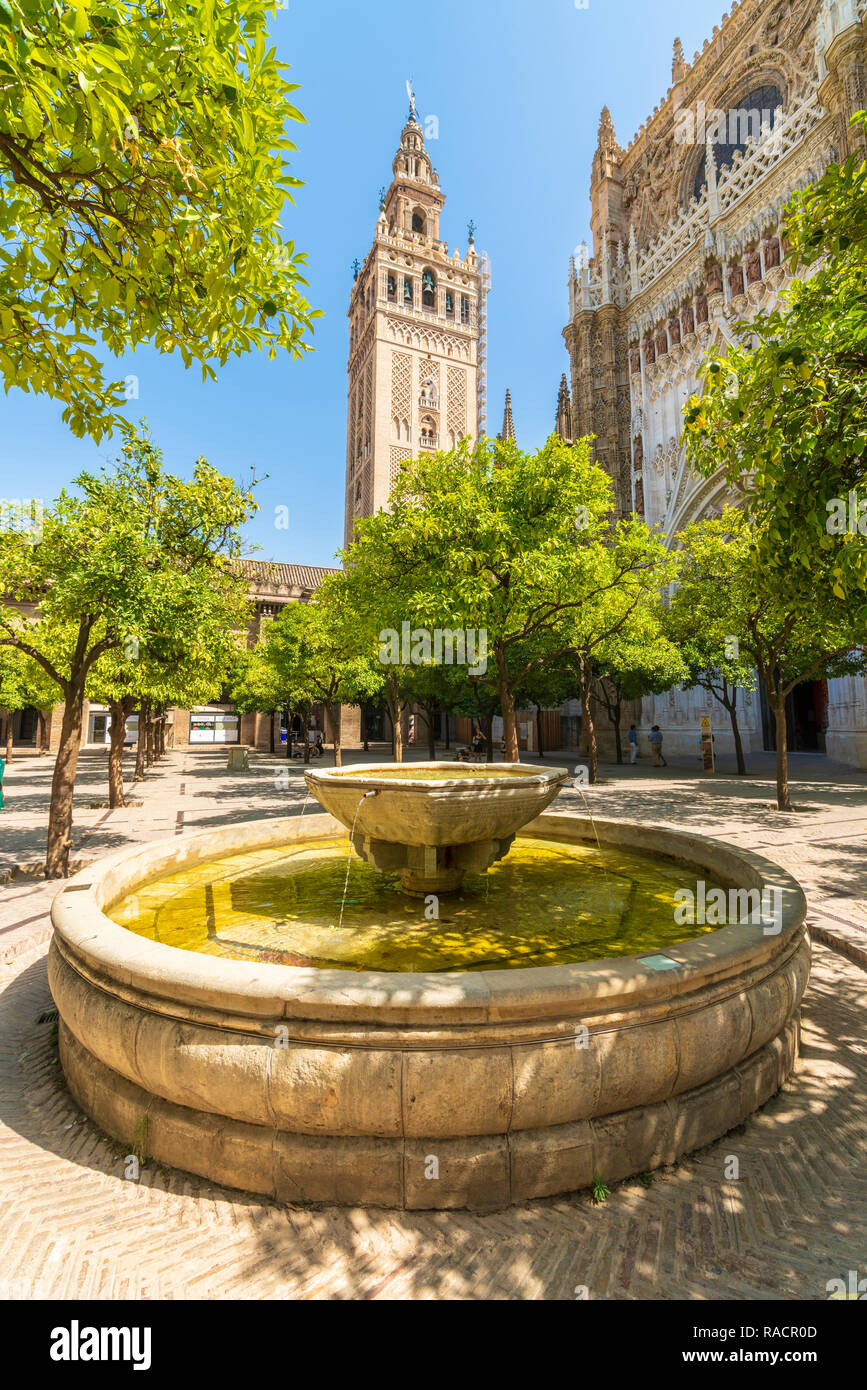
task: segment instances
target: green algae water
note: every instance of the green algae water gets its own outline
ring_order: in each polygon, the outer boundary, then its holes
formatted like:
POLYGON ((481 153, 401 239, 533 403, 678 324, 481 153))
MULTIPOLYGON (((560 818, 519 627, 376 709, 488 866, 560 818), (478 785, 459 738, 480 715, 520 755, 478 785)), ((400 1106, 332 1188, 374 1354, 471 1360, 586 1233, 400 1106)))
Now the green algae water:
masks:
POLYGON ((657 951, 716 929, 676 925, 674 893, 680 888, 695 890, 695 872, 667 860, 609 848, 517 837, 508 855, 483 875, 467 875, 460 892, 439 897, 439 920, 426 920, 424 900, 405 894, 397 875, 381 875, 353 853, 342 925, 338 927, 349 846, 349 839, 310 840, 290 847, 261 849, 209 861, 149 882, 111 908, 109 917, 136 934, 180 949, 239 960, 362 971, 432 972, 536 967, 657 951))

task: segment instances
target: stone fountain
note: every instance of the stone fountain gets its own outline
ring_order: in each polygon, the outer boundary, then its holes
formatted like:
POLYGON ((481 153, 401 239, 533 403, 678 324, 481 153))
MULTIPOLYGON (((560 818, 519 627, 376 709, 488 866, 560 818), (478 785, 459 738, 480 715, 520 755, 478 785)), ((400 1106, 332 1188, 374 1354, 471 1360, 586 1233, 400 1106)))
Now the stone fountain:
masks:
POLYGON ((60 1059, 73 1097, 104 1131, 157 1162, 282 1201, 435 1208, 500 1206, 587 1187, 598 1173, 610 1182, 669 1163, 727 1133, 775 1094, 796 1063, 800 1004, 810 964, 803 892, 788 874, 759 855, 705 838, 664 828, 546 810, 567 777, 563 771, 511 767, 468 774, 466 765, 415 765, 398 773, 392 768, 307 773, 308 785, 330 813, 267 819, 210 829, 125 851, 69 879, 53 902, 49 979, 59 1013, 60 1059), (348 829, 359 852, 381 872, 397 868, 410 894, 456 890, 465 872, 495 864, 523 824, 522 841, 641 855, 735 890, 775 894, 782 906, 774 924, 737 923, 651 951, 528 968, 453 969, 432 973, 298 966, 200 954, 136 934, 111 917, 117 905, 179 873, 202 872, 214 903, 222 861, 234 856, 321 854, 324 843, 341 859, 348 829))
POLYGON ((571 776, 566 768, 541 769, 521 764, 498 764, 495 770, 454 762, 425 762, 408 765, 396 780, 394 766, 344 770, 306 771, 306 785, 323 807, 350 830, 353 847, 362 858, 380 873, 399 872, 406 893, 421 896, 459 890, 466 872, 483 873, 508 852, 518 830, 547 808, 571 776))

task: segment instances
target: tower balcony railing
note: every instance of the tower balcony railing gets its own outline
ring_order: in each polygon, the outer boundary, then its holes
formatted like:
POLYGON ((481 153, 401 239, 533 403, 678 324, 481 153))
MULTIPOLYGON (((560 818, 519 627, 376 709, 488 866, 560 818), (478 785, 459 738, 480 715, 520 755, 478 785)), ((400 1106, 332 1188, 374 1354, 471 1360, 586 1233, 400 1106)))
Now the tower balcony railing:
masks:
POLYGON ((432 436, 422 436, 419 441, 419 447, 423 449, 431 449, 435 450, 439 444, 439 436, 437 434, 432 436))
POLYGON ((423 409, 430 409, 439 410, 439 402, 438 398, 429 396, 422 394, 420 398, 420 407, 423 409))
POLYGON ((420 308, 402 301, 387 300, 385 293, 379 293, 377 303, 398 313, 400 317, 415 319, 425 323, 448 327, 450 331, 455 330, 469 334, 475 332, 477 316, 475 309, 471 309, 469 318, 465 319, 455 315, 447 315, 434 309, 420 308))

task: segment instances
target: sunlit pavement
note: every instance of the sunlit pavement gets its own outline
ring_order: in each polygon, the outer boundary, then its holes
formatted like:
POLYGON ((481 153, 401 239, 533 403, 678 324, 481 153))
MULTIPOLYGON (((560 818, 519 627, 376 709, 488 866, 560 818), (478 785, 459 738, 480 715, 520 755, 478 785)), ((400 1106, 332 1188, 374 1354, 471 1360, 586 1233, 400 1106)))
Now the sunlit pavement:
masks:
MULTIPOLYGON (((867 935, 867 775, 806 755, 792 758, 793 798, 803 809, 785 816, 774 810, 772 757, 752 757, 749 777, 702 778, 695 759, 664 768, 600 766, 600 786, 564 791, 557 804, 604 818, 626 818, 690 828, 765 853, 792 872, 807 891, 814 942, 834 941, 835 951, 818 944, 805 1006, 802 1056, 794 1076, 762 1112, 709 1148, 655 1177, 648 1190, 635 1181, 616 1186, 607 1204, 596 1208, 586 1195, 539 1202, 493 1214, 292 1209, 149 1166, 137 1184, 123 1179, 123 1154, 80 1115, 65 1091, 50 1024, 36 1021, 51 1004, 45 974, 49 902, 57 887, 35 877, 13 877, 0 891, 0 1297, 385 1298, 571 1298, 645 1299, 777 1297, 824 1300, 828 1281, 858 1269, 867 1247, 867 1182, 863 1167, 867 1054, 863 958, 867 935), (726 1178, 732 1155, 739 1160, 740 1178, 726 1178)), ((225 748, 174 752, 127 795, 143 804, 108 813, 104 754, 86 752, 77 794, 74 860, 83 863, 131 844, 240 820, 300 813, 306 797, 301 764, 254 754, 249 773, 227 774, 225 748)), ((0 814, 0 872, 38 863, 44 843, 51 760, 18 755, 6 771, 7 810, 0 814)), ((543 761, 572 767, 580 759, 560 752, 543 761)), ((347 761, 382 761, 383 749, 347 761)))

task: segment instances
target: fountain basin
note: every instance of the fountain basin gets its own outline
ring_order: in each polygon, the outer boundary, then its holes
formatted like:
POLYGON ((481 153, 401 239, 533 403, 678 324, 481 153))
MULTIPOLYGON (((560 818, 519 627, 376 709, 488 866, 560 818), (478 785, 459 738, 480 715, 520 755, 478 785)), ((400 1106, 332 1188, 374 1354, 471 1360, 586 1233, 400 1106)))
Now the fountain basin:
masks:
POLYGON ((354 847, 361 857, 381 872, 399 871, 405 890, 417 896, 457 891, 466 872, 483 872, 509 851, 516 831, 546 809, 571 776, 566 768, 541 769, 522 764, 500 764, 488 768, 454 762, 426 762, 357 769, 308 770, 305 774, 307 786, 323 807, 350 830, 354 847))
MULTIPOLYGON (((251 848, 344 834, 341 825, 325 814, 237 825, 138 848, 83 871, 65 885, 54 901, 49 976, 58 1011, 61 1062, 78 1104, 114 1137, 170 1166, 281 1200, 430 1208, 497 1205, 587 1187, 597 1171, 610 1181, 662 1165, 726 1133, 775 1093, 795 1063, 800 1002, 810 969, 803 894, 791 876, 761 857, 692 835, 629 823, 596 821, 601 844, 655 852, 734 887, 780 890, 780 929, 769 935, 761 926, 730 926, 665 950, 672 968, 657 970, 650 955, 529 969, 419 974, 322 970, 196 955, 135 936, 110 920, 105 910, 143 883, 175 868, 251 848)), ((546 812, 524 830, 542 839, 592 841, 595 830, 584 816, 546 812)))

